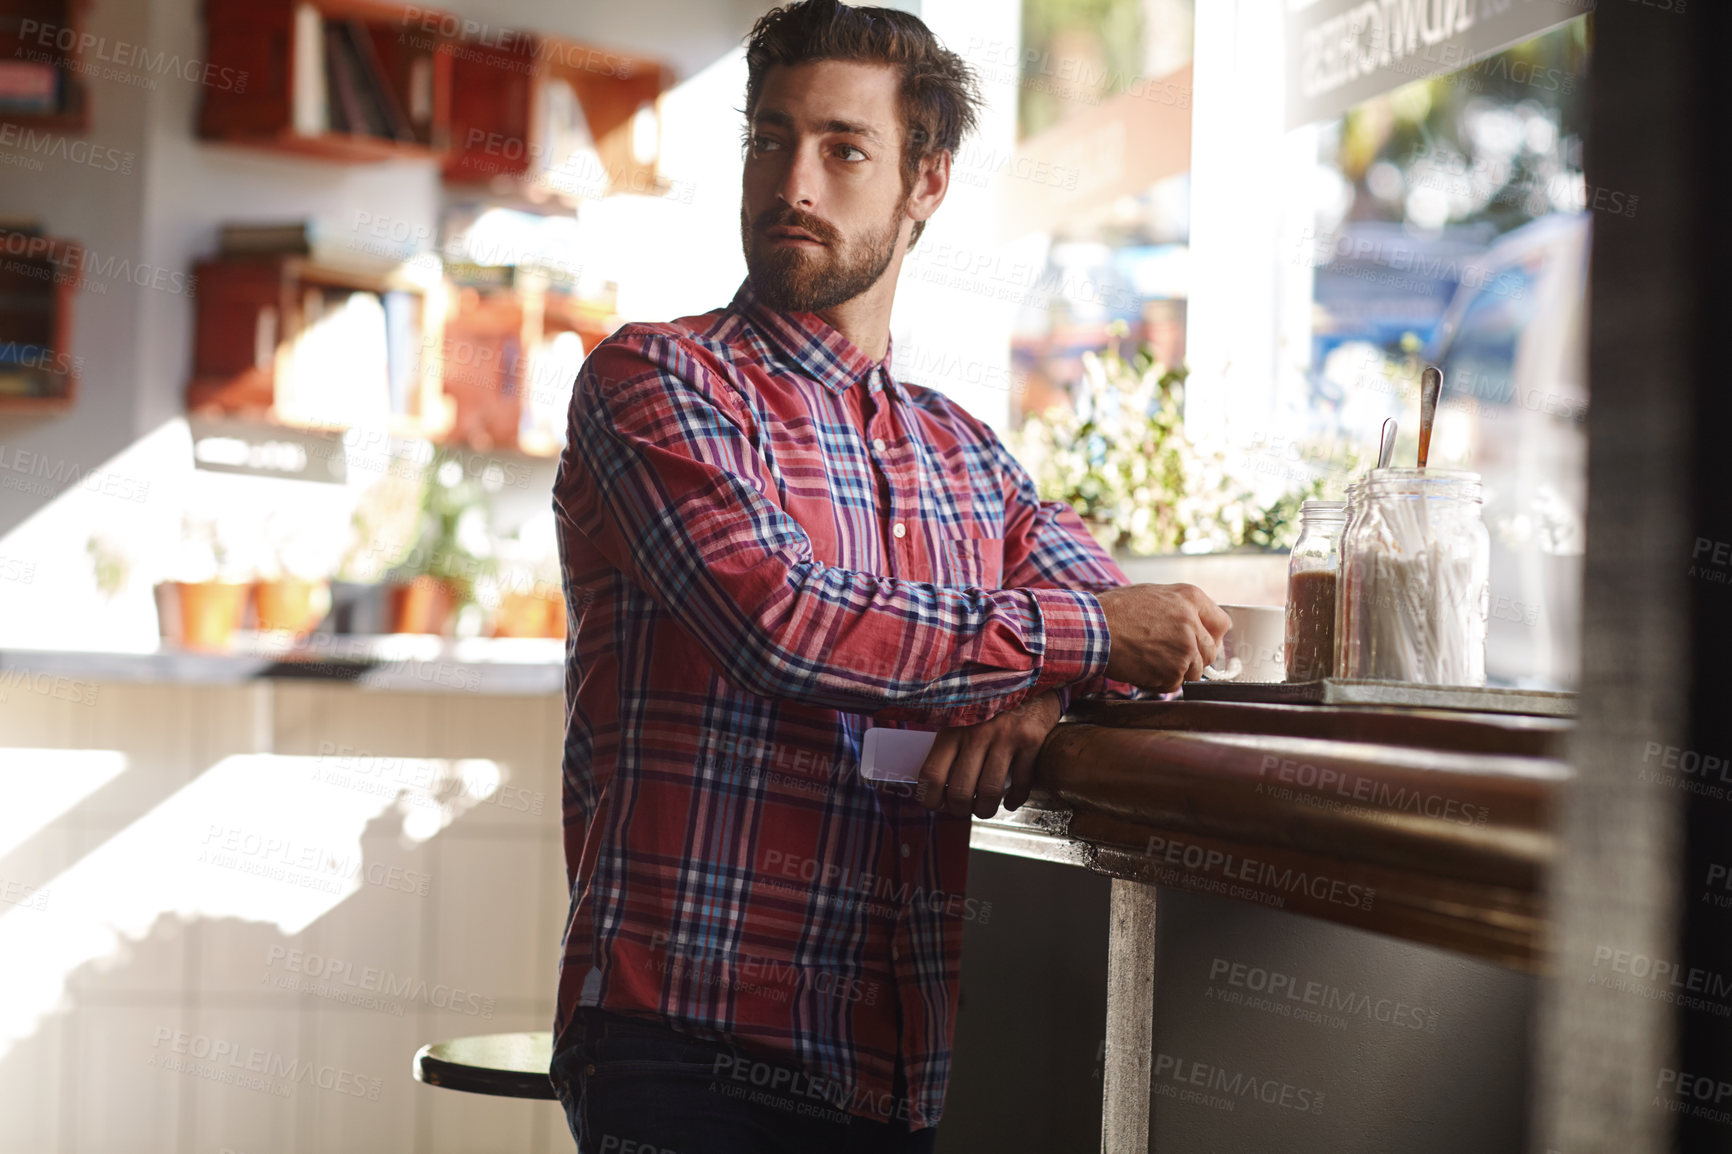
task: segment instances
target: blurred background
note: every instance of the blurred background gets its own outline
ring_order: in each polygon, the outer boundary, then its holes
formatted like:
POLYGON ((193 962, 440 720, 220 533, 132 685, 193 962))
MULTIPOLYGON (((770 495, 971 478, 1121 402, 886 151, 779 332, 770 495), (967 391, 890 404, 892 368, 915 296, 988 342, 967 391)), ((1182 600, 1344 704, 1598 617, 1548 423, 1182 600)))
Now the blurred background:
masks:
MULTIPOLYGON (((619 325, 721 307, 745 276, 737 230, 744 37, 764 2, 456 0, 437 9, 361 0, 0 0, 0 819, 0 1150, 570 1148, 557 1109, 424 1091, 406 1079, 414 1046, 454 1034, 547 1028, 564 903, 557 825, 563 606, 549 499, 572 380, 585 355, 619 325), (264 1089, 207 1085, 157 1062, 181 1032, 332 1066, 359 1094, 276 1082, 264 1089)), ((1135 579, 1196 580, 1223 602, 1280 603, 1300 499, 1335 496, 1366 467, 1385 417, 1402 421, 1396 463, 1413 461, 1422 364, 1447 374, 1431 461, 1482 472, 1493 548, 1490 683, 1572 689, 1578 680, 1585 427, 1586 245, 1597 214, 1635 215, 1636 197, 1586 186, 1581 165, 1589 20, 1558 20, 1460 68, 1412 57, 1412 76, 1319 116, 1295 109, 1282 30, 1307 4, 1201 7, 1192 0, 906 0, 980 75, 987 115, 956 158, 948 201, 904 265, 892 323, 896 375, 947 393, 1005 436, 1049 497, 1074 503, 1135 579)), ((971 981, 946 1150, 1039 1132, 1035 1149, 1084 1149, 1098 1129, 1105 879, 995 860, 975 867, 980 897, 1024 898, 1023 913, 971 929, 971 981), (1017 996, 1018 975, 990 959, 1041 942, 1042 1012, 1005 1024, 981 991, 1017 996), (1056 1105, 1042 1121, 1007 1122, 1008 1066, 1044 1080, 1056 1105)), ((1504 978, 1482 1009, 1521 1003, 1504 978)), ((1519 1110, 1519 1073, 1496 1100, 1519 1110)))
MULTIPOLYGON (((724 304, 744 274, 737 244, 739 39, 758 7, 651 5, 634 16, 524 1, 480 15, 372 5, 18 2, 6 6, 4 248, 0 550, 31 578, 9 582, 0 645, 31 649, 258 648, 319 634, 556 637, 562 632, 548 493, 575 366, 619 323, 697 313, 724 304)), ((1465 69, 1407 83, 1317 123, 1274 125, 1282 77, 1237 78, 1224 101, 1193 101, 1194 14, 1188 0, 1028 0, 980 8, 946 37, 978 70, 989 103, 981 134, 957 156, 950 207, 907 260, 893 324, 899 375, 947 391, 1010 438, 1051 495, 1071 500, 1129 555, 1280 549, 1293 541, 1299 497, 1333 495, 1363 465, 1385 416, 1405 417, 1398 461, 1414 453, 1419 365, 1433 359, 1448 374, 1434 458, 1482 471, 1494 540, 1492 683, 1568 688, 1576 676, 1583 428, 1581 301, 1592 212, 1635 212, 1636 198, 1586 189, 1580 161, 1588 25, 1578 19, 1465 69), (1170 484, 1129 477, 1131 449, 1077 431, 1150 365, 1182 373, 1183 438, 1212 467, 1170 484), (1146 531, 1157 510, 1187 501, 1186 523, 1161 536, 1146 531), (1218 180, 1195 225, 1193 189, 1218 180)))

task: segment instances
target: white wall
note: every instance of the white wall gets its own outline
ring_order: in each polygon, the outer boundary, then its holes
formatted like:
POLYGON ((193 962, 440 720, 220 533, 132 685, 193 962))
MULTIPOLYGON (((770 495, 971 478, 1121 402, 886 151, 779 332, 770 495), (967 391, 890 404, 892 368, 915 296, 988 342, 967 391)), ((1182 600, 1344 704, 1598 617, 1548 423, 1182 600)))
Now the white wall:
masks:
MULTIPOLYGON (((146 526, 176 504, 173 487, 156 476, 151 459, 158 446, 135 444, 142 431, 137 369, 142 359, 142 301, 154 292, 128 280, 143 262, 147 229, 152 93, 122 83, 90 80, 91 131, 76 137, 40 133, 34 146, 25 138, 4 150, 41 166, 10 165, 0 186, 0 215, 37 221, 50 236, 74 239, 85 245, 90 259, 82 289, 74 295, 71 348, 81 378, 75 409, 61 416, 0 416, 0 556, 9 579, 0 583, 0 637, 46 642, 61 630, 127 634, 136 643, 140 630, 137 613, 109 614, 98 598, 84 548, 90 534, 124 526, 146 526), (73 163, 90 145, 97 163, 73 163)), ((92 5, 86 30, 110 43, 149 41, 149 10, 142 4, 92 5)), ((148 284, 153 269, 137 273, 148 284)), ((159 87, 178 82, 158 77, 159 87)))

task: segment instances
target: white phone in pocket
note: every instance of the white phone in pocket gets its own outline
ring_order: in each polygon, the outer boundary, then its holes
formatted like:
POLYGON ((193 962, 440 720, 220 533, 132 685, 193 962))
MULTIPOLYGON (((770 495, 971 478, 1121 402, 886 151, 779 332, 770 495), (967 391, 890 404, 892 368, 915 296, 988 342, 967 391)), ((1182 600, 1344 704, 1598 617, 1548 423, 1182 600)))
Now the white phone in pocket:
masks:
POLYGON ((918 780, 919 771, 937 735, 935 731, 908 730, 891 728, 873 728, 866 731, 862 741, 861 764, 862 776, 871 781, 913 782, 918 780))

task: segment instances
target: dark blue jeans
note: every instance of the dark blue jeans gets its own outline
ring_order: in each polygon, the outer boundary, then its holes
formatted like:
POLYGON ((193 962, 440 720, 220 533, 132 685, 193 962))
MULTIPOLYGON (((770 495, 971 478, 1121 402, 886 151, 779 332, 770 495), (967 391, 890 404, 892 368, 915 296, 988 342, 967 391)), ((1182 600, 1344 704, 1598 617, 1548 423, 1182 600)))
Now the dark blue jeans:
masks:
MULTIPOLYGON (((934 1149, 936 1127, 910 1132, 904 1119, 885 1122, 851 1115, 825 1096, 824 1084, 728 1044, 703 1042, 675 1032, 658 1021, 581 1008, 564 1047, 554 1055, 550 1072, 581 1154, 927 1154, 934 1149)), ((894 1095, 900 1102, 907 1092, 898 1066, 894 1095)))

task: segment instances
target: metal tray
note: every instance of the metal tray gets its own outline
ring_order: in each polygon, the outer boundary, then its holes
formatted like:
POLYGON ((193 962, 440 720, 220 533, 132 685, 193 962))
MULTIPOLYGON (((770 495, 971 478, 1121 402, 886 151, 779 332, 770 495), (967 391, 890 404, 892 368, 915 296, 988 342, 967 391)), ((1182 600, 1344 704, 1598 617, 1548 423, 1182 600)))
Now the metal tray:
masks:
POLYGON ((1184 682, 1182 695, 1186 700, 1242 703, 1401 707, 1575 718, 1578 710, 1577 693, 1565 692, 1462 686, 1445 686, 1389 681, 1329 678, 1304 682, 1246 682, 1219 680, 1184 682))

